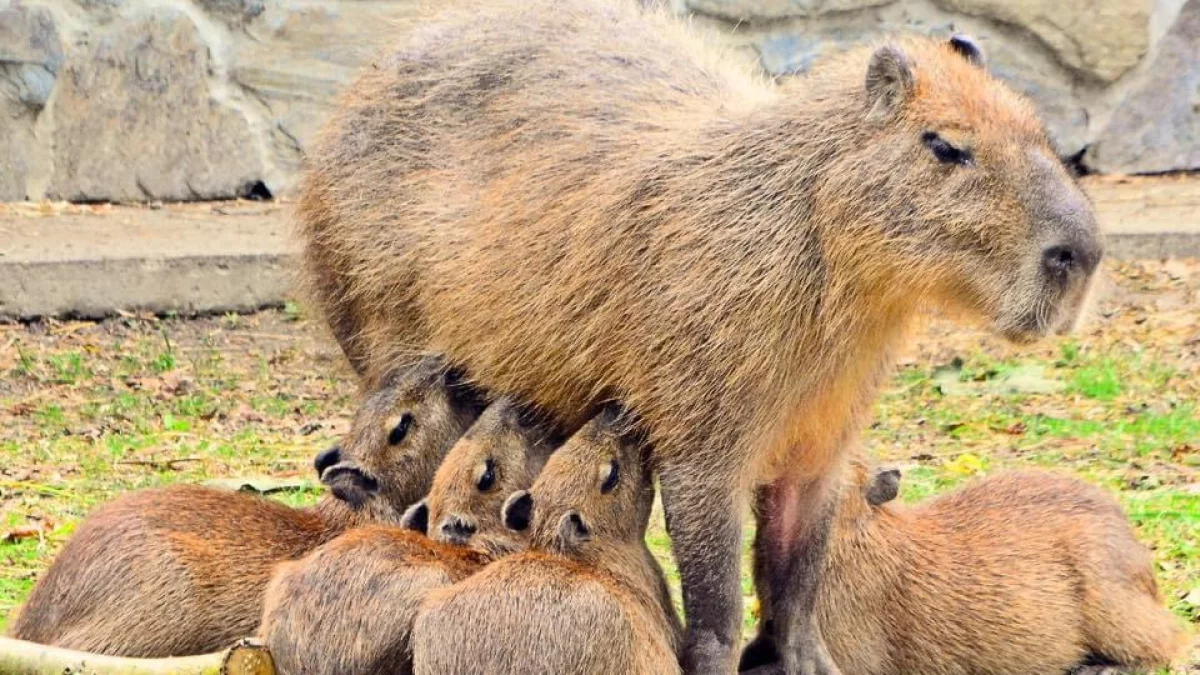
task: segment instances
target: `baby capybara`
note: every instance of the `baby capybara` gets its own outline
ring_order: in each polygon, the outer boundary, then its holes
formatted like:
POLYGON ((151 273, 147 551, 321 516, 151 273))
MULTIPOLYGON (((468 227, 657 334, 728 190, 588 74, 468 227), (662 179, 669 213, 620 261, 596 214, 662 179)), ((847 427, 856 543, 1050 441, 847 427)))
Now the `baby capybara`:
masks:
POLYGON ((896 493, 897 472, 874 472, 855 462, 842 488, 817 611, 829 652, 844 672, 859 675, 1017 675, 1098 672, 1106 666, 1136 670, 1164 667, 1184 644, 1184 632, 1160 600, 1148 551, 1140 544, 1119 505, 1102 490, 1072 478, 1044 472, 1021 472, 998 475, 911 508, 888 502, 896 493))
POLYGON ((298 208, 305 264, 314 292, 351 359, 366 373, 409 361, 413 352, 443 352, 489 391, 519 395, 568 420, 602 398, 620 398, 645 419, 650 432, 689 624, 683 660, 689 672, 731 673, 741 629, 740 524, 748 487, 757 476, 759 592, 789 673, 834 674, 812 620, 836 467, 865 420, 914 319, 932 306, 974 317, 1000 335, 1023 343, 1069 327, 1078 315, 1104 249, 1089 201, 1057 155, 1032 105, 987 72, 979 46, 966 38, 894 40, 830 57, 807 74, 778 85, 723 64, 678 21, 619 0, 465 0, 443 4, 352 85, 310 153, 298 208))
POLYGON ((421 675, 468 673, 666 675, 679 672, 677 651, 681 632, 662 572, 645 544, 644 535, 655 493, 644 436, 634 431, 616 406, 610 406, 566 442, 550 459, 530 490, 514 493, 504 504, 504 522, 511 529, 528 532, 530 550, 499 559, 459 584, 431 592, 421 606, 413 633, 414 671, 421 675))
POLYGON ((501 399, 489 406, 446 457, 435 478, 429 496, 404 516, 404 527, 373 526, 350 531, 324 545, 302 559, 281 565, 267 590, 261 633, 281 675, 372 675, 376 673, 402 674, 412 672, 409 638, 416 610, 425 593, 466 578, 492 559, 523 546, 523 537, 506 530, 500 523, 501 505, 508 494, 531 485, 559 438, 551 425, 534 417, 511 400, 501 399))
MULTIPOLYGON (((205 653, 227 648, 240 638, 253 634, 262 614, 263 595, 276 562, 298 558, 352 526, 385 517, 396 523, 406 506, 417 499, 428 484, 436 463, 462 434, 477 411, 475 399, 462 397, 435 367, 392 380, 363 404, 342 446, 342 451, 360 458, 382 451, 412 472, 382 472, 372 480, 378 494, 354 505, 327 495, 314 508, 298 509, 246 493, 183 485, 133 492, 101 507, 82 523, 36 586, 9 629, 12 637, 83 651, 133 657, 162 657, 205 653)), ((318 470, 329 477, 330 452, 317 459, 318 470)), ((350 475, 347 469, 334 477, 345 482, 350 475)))

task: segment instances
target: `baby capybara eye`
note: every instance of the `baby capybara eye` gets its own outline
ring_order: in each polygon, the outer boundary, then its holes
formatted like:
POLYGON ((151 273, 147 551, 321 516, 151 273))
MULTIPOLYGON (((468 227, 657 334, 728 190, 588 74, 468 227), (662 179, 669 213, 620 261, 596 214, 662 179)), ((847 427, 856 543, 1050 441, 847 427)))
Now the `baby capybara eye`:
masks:
POLYGON ((496 478, 495 471, 495 461, 490 458, 485 460, 483 473, 480 476, 477 483, 477 487, 481 492, 485 492, 489 490, 494 486, 496 478))
POLYGON ((959 165, 968 165, 974 160, 969 151, 958 148, 951 144, 936 133, 931 131, 927 131, 922 134, 922 141, 940 162, 959 165))
POLYGON ((608 464, 601 468, 601 474, 603 478, 600 490, 602 494, 607 494, 613 491, 620 483, 620 466, 618 460, 611 460, 608 464))
POLYGON ((400 419, 398 423, 391 429, 388 436, 387 443, 392 446, 397 445, 402 442, 407 435, 413 421, 413 416, 406 412, 400 419))

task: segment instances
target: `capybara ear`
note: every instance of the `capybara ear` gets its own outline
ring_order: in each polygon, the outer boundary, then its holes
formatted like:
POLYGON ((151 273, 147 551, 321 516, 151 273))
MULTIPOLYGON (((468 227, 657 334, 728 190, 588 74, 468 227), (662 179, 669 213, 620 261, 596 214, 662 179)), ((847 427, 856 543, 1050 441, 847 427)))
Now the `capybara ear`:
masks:
POLYGON ((986 58, 981 48, 975 40, 968 36, 959 34, 955 34, 950 37, 949 42, 950 46, 958 53, 971 63, 982 68, 986 67, 986 58))
POLYGON ((401 518, 400 523, 401 527, 419 532, 425 535, 428 531, 429 509, 427 499, 423 499, 408 508, 401 518))
POLYGON ((898 469, 890 469, 877 472, 874 477, 866 492, 866 499, 871 506, 878 506, 891 501, 898 496, 901 473, 898 469))
POLYGON ((328 468, 321 476, 321 480, 330 490, 335 497, 346 502, 354 509, 359 509, 378 492, 378 481, 358 466, 344 462, 328 468))
POLYGON ((526 489, 512 493, 506 500, 502 508, 502 517, 506 528, 519 532, 527 530, 530 526, 534 504, 532 496, 526 489))
POLYGON ((868 97, 868 118, 875 120, 887 119, 900 111, 914 90, 914 76, 909 59, 899 47, 892 45, 885 45, 880 47, 873 53, 869 63, 866 78, 866 88, 868 97))
POLYGON ((325 470, 341 461, 341 452, 340 447, 336 445, 317 454, 313 464, 320 480, 325 470))
POLYGON ((558 536, 564 543, 571 544, 576 544, 589 540, 592 532, 579 512, 574 510, 569 510, 560 517, 557 529, 558 536))

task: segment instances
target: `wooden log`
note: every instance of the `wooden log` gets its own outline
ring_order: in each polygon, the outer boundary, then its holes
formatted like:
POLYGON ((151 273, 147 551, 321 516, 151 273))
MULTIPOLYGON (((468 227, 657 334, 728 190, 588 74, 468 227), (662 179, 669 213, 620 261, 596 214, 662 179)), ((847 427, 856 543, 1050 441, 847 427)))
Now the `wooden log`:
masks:
POLYGON ((7 675, 277 675, 269 651, 247 639, 223 652, 192 656, 165 658, 132 658, 94 654, 44 645, 26 641, 0 637, 0 673, 7 675))

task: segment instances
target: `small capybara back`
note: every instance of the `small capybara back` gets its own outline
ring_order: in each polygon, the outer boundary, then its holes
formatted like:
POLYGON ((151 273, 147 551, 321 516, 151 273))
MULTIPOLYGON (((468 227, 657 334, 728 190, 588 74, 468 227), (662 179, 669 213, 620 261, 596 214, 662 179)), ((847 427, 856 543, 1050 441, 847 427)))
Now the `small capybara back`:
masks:
POLYGON ((245 493, 183 485, 135 492, 102 506, 80 525, 33 591, 9 629, 12 637, 73 649, 132 657, 162 657, 204 653, 223 649, 254 632, 261 617, 263 595, 276 562, 298 558, 352 526, 382 519, 397 523, 406 506, 420 497, 441 457, 465 430, 476 406, 447 391, 451 386, 430 368, 412 376, 392 378, 365 402, 340 448, 322 453, 315 462, 323 480, 347 487, 367 476, 339 457, 342 451, 378 466, 372 453, 408 458, 409 474, 385 470, 370 479, 375 493, 352 504, 327 494, 313 509, 298 509, 245 493), (408 420, 401 425, 390 422, 392 417, 408 420))
POLYGON ((843 486, 826 566, 826 584, 818 598, 817 613, 830 653, 844 672, 859 675, 965 675, 983 673, 998 675, 1060 674, 1093 665, 1138 669, 1164 667, 1183 645, 1184 633, 1159 598, 1149 553, 1139 542, 1118 504, 1101 490, 1075 479, 1046 472, 1017 472, 994 476, 912 508, 886 502, 896 494, 897 472, 873 473, 856 462, 843 486))
POLYGON ((376 526, 352 530, 317 549, 303 559, 281 565, 267 591, 261 633, 281 675, 364 675, 411 673, 409 638, 417 607, 426 592, 464 579, 494 558, 523 546, 523 536, 504 530, 498 518, 505 496, 530 485, 557 441, 557 431, 527 413, 512 400, 502 398, 491 404, 446 456, 435 477, 429 496, 406 512, 402 527, 376 526), (426 528, 436 540, 425 537, 426 528))
POLYGON ((679 621, 673 610, 661 570, 643 541, 654 493, 644 437, 630 429, 615 405, 587 424, 553 455, 531 489, 512 494, 504 505, 505 526, 529 533, 531 550, 499 559, 459 584, 431 592, 422 604, 413 633, 414 672, 424 675, 460 673, 541 673, 661 675, 678 672, 679 621))
POLYGON ((775 640, 818 647, 809 612, 826 529, 827 488, 917 317, 931 307, 963 314, 1014 341, 1027 342, 1070 327, 1079 315, 1104 249, 1091 204, 1055 151, 1031 103, 987 72, 979 46, 966 39, 896 39, 829 57, 805 75, 777 85, 724 64, 678 21, 622 0, 465 0, 445 3, 355 81, 310 152, 297 211, 306 271, 318 299, 356 366, 368 374, 426 350, 445 354, 489 391, 521 396, 568 420, 599 400, 620 399, 639 412, 650 430, 690 628, 684 662, 696 673, 729 673, 741 628, 739 573, 740 511, 753 472, 779 497, 758 499, 763 521, 801 524, 799 528, 759 528, 768 608, 781 613, 775 640), (805 585, 794 584, 796 566, 809 568, 805 585))

